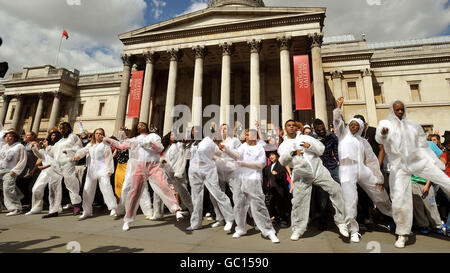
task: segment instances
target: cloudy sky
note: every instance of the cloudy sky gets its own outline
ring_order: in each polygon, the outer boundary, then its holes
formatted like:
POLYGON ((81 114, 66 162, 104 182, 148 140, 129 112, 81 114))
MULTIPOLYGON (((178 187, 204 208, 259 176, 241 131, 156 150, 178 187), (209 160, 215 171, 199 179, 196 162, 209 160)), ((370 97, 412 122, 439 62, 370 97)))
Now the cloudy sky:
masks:
MULTIPOLYGON (((119 57, 123 47, 117 36, 122 33, 169 19, 182 14, 202 9, 207 6, 208 0, 34 0, 0 0, 0 36, 3 40, 3 44, 0 48, 0 61, 8 61, 10 66, 9 72, 21 72, 23 67, 50 64, 54 65, 63 28, 68 31, 70 38, 63 42, 58 66, 83 71, 99 70, 118 67, 122 65, 119 57)), ((450 0, 265 0, 266 6, 327 7, 327 14, 324 31, 327 36, 351 33, 358 37, 364 32, 369 41, 384 41, 430 37, 442 35, 450 35, 450 0)))

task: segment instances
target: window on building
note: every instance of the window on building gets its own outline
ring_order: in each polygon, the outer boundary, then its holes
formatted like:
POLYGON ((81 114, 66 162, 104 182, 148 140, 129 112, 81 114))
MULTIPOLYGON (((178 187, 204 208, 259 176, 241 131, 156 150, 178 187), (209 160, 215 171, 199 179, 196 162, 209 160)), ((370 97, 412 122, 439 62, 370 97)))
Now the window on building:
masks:
POLYGON ((412 102, 420 102, 421 100, 419 85, 420 84, 410 84, 411 96, 412 102))
POLYGON ((347 83, 348 91, 349 100, 356 100, 358 99, 357 92, 356 82, 349 82, 347 83))
POLYGON ((83 116, 84 104, 85 103, 80 103, 78 109, 78 117, 79 117, 83 116))
POLYGON ((433 134, 433 125, 422 125, 422 129, 423 128, 426 135, 433 134))
POLYGON ((98 113, 98 116, 103 116, 104 114, 105 102, 100 102, 98 113))
POLYGON ((374 91, 374 95, 376 104, 384 104, 384 99, 382 91, 382 86, 380 85, 376 85, 373 87, 374 91))
POLYGON ((8 119, 12 120, 14 116, 15 110, 15 106, 13 106, 11 111, 10 118, 8 119))

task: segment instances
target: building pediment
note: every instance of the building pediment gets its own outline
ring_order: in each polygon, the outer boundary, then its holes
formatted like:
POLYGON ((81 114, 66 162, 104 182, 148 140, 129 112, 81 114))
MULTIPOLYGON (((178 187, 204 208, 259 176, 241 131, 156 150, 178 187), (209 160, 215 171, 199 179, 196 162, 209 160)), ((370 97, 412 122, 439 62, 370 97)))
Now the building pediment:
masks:
POLYGON ((119 35, 120 40, 126 45, 147 42, 165 40, 176 38, 199 36, 208 34, 219 33, 251 29, 267 28, 286 25, 319 22, 323 27, 323 21, 325 17, 326 8, 292 8, 270 7, 240 7, 226 6, 222 7, 209 8, 177 17, 173 19, 132 31, 119 35))

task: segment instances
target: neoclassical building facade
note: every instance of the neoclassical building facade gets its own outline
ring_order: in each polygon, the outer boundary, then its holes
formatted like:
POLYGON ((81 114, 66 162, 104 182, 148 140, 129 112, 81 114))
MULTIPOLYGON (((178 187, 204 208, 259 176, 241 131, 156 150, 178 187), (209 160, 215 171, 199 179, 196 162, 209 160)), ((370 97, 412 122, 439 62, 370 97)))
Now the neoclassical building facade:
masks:
POLYGON ((121 125, 131 126, 139 120, 153 124, 164 134, 170 131, 175 121, 171 114, 176 104, 190 107, 192 116, 191 125, 203 125, 208 119, 202 115, 206 105, 220 105, 220 123, 231 121, 228 105, 251 106, 247 118, 249 127, 255 126, 252 121, 259 120, 263 128, 271 129, 274 118, 278 118, 281 124, 292 118, 308 124, 317 117, 330 124, 336 97, 345 96, 344 114, 346 121, 356 114, 363 114, 370 125, 374 126, 389 113, 389 101, 397 98, 406 102, 409 117, 422 124, 427 131, 444 131, 450 129, 450 36, 386 43, 368 43, 364 37, 358 39, 351 35, 324 37, 323 32, 326 8, 266 7, 263 1, 241 0, 212 0, 206 9, 118 35, 124 46, 122 57, 124 68, 90 72, 70 71, 48 65, 41 67, 26 67, 21 73, 11 73, 8 80, 0 82, 1 105, 0 120, 5 126, 24 131, 34 130, 43 138, 47 130, 61 121, 75 122, 80 119, 88 132, 102 126, 108 135, 115 134, 121 125), (309 55, 313 109, 295 111, 295 98, 293 56, 309 55), (139 118, 131 119, 126 118, 132 70, 144 70, 144 76, 139 118), (263 105, 280 105, 279 117, 261 115, 259 108, 263 105))

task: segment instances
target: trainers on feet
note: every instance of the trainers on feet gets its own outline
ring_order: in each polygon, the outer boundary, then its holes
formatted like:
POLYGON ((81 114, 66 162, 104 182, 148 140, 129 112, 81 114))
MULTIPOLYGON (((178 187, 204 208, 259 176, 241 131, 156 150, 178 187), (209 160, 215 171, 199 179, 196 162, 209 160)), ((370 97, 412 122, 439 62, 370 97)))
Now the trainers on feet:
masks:
POLYGON ((63 207, 64 210, 68 210, 68 209, 72 208, 72 205, 70 204, 68 204, 63 207))
POLYGON ((235 232, 232 237, 237 239, 238 238, 239 238, 244 235, 248 233, 246 232, 235 231, 235 232))
POLYGON ((215 228, 221 226, 225 224, 224 221, 220 220, 216 222, 211 225, 212 228, 215 228))
POLYGON ((349 235, 348 228, 346 224, 338 224, 337 226, 341 235, 345 237, 349 237, 349 235))
POLYGON ((275 233, 271 233, 268 235, 269 239, 273 242, 271 243, 280 243, 280 241, 277 237, 275 233))
POLYGON ((407 240, 407 236, 401 235, 399 235, 397 240, 394 245, 395 247, 400 248, 404 248, 405 246, 405 244, 407 240))
POLYGON ((429 228, 421 228, 420 227, 419 232, 424 235, 427 235, 431 232, 427 229, 429 228))
POLYGON ((296 241, 300 239, 298 238, 300 238, 302 234, 299 232, 301 231, 295 230, 292 234, 290 238, 291 240, 296 241))
POLYGON ((433 232, 440 235, 445 235, 445 233, 443 229, 442 228, 440 229, 434 229, 433 232))
POLYGON ((130 229, 129 224, 128 222, 124 222, 122 229, 124 231, 128 231, 130 229))
POLYGON ((81 212, 81 207, 80 209, 79 205, 75 205, 73 211, 73 215, 75 216, 80 214, 81 212))
POLYGON ((351 235, 351 242, 354 243, 359 243, 360 241, 360 237, 362 236, 358 233, 354 233, 352 234, 351 235))
POLYGON ((116 210, 114 209, 112 209, 110 213, 110 216, 117 216, 116 210))
POLYGON ((224 231, 228 231, 227 232, 231 231, 233 225, 233 221, 229 222, 226 222, 226 224, 224 228, 224 231))
POLYGON ((53 213, 50 213, 41 217, 44 219, 56 217, 60 214, 57 212, 53 213))
POLYGON ((19 210, 14 210, 6 214, 6 216, 13 216, 21 214, 21 211, 19 210))
POLYGON ((182 221, 184 218, 183 214, 180 210, 176 212, 176 220, 178 221, 182 221))
POLYGON ((194 227, 190 226, 186 228, 187 231, 191 231, 200 229, 200 227, 194 227))
POLYGON ((26 213, 25 214, 25 215, 29 215, 38 214, 39 212, 30 211, 26 213))
POLYGON ((92 216, 93 215, 89 215, 85 213, 81 213, 83 214, 78 218, 81 220, 87 219, 88 218, 92 216))

